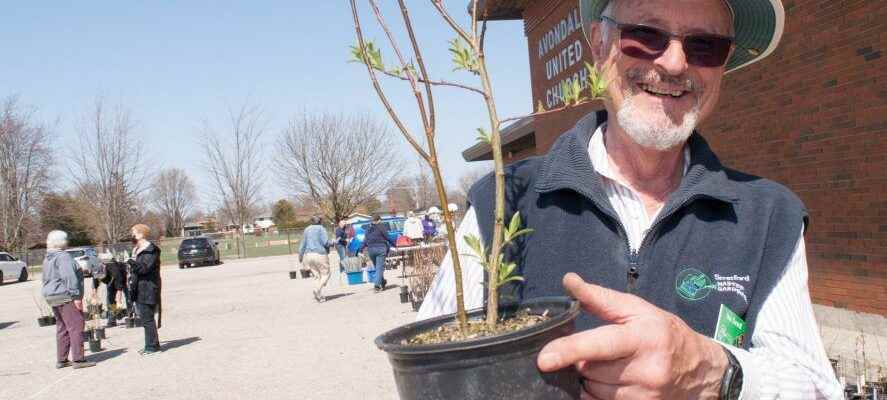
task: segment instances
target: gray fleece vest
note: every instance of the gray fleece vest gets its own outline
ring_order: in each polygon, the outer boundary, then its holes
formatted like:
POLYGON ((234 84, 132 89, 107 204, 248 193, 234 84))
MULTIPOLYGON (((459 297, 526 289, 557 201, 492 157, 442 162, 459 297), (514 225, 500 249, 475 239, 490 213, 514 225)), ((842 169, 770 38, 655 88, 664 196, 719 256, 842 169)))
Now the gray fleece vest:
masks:
MULTIPOLYGON (((601 179, 592 166, 588 152, 591 135, 607 117, 605 111, 587 116, 557 140, 547 155, 523 160, 506 167, 506 219, 519 210, 526 226, 535 230, 508 249, 506 256, 517 262, 525 282, 511 284, 503 290, 503 298, 528 298, 565 294, 560 281, 567 272, 576 272, 587 281, 613 289, 635 294, 680 317, 697 332, 709 337, 713 335, 722 303, 748 322, 747 337, 743 345, 748 347, 761 306, 783 274, 799 237, 807 222, 807 214, 801 201, 786 188, 774 182, 725 168, 697 132, 688 140, 691 156, 689 168, 679 187, 669 198, 637 252, 630 251, 625 231, 603 190, 601 179)), ((493 178, 489 174, 471 189, 469 199, 476 212, 483 240, 489 245, 493 224, 494 189, 493 178)), ((577 329, 588 329, 601 325, 603 321, 584 315, 577 322, 577 329)))

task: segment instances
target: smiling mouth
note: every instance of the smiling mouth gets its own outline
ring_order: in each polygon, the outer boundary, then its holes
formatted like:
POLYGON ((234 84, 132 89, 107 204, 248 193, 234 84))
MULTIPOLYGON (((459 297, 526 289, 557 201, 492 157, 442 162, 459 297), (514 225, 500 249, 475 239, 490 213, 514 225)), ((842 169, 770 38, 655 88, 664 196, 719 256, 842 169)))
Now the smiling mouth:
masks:
POLYGON ((681 98, 690 91, 678 89, 670 89, 660 88, 649 84, 641 83, 637 83, 638 87, 642 90, 648 94, 659 97, 672 98, 681 98))

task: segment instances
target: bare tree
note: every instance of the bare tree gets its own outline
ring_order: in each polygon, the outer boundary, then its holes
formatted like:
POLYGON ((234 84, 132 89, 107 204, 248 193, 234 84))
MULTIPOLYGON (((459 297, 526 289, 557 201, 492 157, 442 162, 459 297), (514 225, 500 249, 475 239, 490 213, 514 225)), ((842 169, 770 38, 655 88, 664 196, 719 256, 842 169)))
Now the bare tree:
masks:
POLYGON ((164 230, 168 236, 175 236, 180 234, 184 226, 186 218, 190 217, 196 201, 196 193, 195 186, 185 171, 177 168, 170 168, 161 171, 154 181, 151 197, 152 203, 163 219, 164 230))
POLYGON ((327 114, 303 114, 289 122, 289 126, 279 137, 277 158, 279 167, 278 176, 280 183, 289 188, 293 195, 309 197, 328 219, 335 221, 343 219, 362 206, 367 206, 386 190, 397 173, 400 160, 390 131, 381 123, 365 115, 348 116, 327 114))
POLYGON ((0 246, 9 251, 16 251, 26 246, 27 231, 26 226, 27 221, 35 221, 34 214, 37 203, 47 187, 52 163, 52 156, 49 131, 45 126, 37 124, 32 120, 33 116, 32 111, 22 109, 16 96, 9 96, 3 102, 0 111, 0 226, 0 246))
POLYGON ((86 199, 92 207, 101 230, 101 239, 106 243, 114 243, 128 236, 128 231, 136 216, 136 206, 141 195, 147 188, 150 181, 150 175, 144 147, 135 133, 135 125, 128 110, 119 105, 110 110, 106 108, 103 99, 97 98, 94 103, 93 108, 84 115, 82 123, 78 128, 79 146, 73 153, 74 167, 72 171, 74 182, 80 195, 86 199))
MULTIPOLYGON (((259 107, 244 104, 237 110, 228 109, 229 118, 227 130, 224 135, 218 134, 207 120, 204 124, 202 138, 206 153, 205 167, 212 180, 214 196, 223 220, 231 222, 241 228, 247 223, 251 223, 260 200, 260 190, 263 179, 263 155, 261 151, 261 139, 267 129, 263 113, 259 107)), ((242 229, 237 229, 238 234, 242 234, 242 229)), ((238 245, 238 251, 242 250, 238 245)))

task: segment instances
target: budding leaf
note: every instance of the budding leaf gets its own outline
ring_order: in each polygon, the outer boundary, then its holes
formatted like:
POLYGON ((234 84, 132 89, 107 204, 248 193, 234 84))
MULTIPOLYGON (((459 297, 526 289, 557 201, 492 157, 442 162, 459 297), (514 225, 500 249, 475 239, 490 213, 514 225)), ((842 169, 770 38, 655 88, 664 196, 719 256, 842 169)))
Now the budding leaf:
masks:
POLYGON ((381 49, 377 48, 374 43, 370 41, 371 42, 365 42, 365 47, 363 52, 358 44, 350 46, 351 52, 351 58, 348 62, 354 62, 366 64, 379 71, 385 72, 385 69, 381 53, 381 49))
POLYGON ((491 142, 491 138, 490 134, 486 132, 483 128, 477 128, 478 134, 477 140, 486 143, 490 144, 491 142))
POLYGON ((464 70, 479 75, 479 67, 477 58, 473 50, 465 45, 464 41, 460 38, 455 38, 449 41, 450 45, 449 50, 453 56, 452 60, 455 66, 452 71, 464 70))

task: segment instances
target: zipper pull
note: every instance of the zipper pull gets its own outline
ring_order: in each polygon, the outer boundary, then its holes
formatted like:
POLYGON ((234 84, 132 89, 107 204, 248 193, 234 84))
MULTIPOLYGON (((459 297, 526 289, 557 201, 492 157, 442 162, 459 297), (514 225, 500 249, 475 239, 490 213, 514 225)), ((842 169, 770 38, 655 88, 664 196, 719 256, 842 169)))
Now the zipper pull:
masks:
POLYGON ((636 282, 639 277, 638 258, 638 253, 633 250, 630 254, 630 265, 627 271, 627 289, 628 293, 636 293, 636 282))

